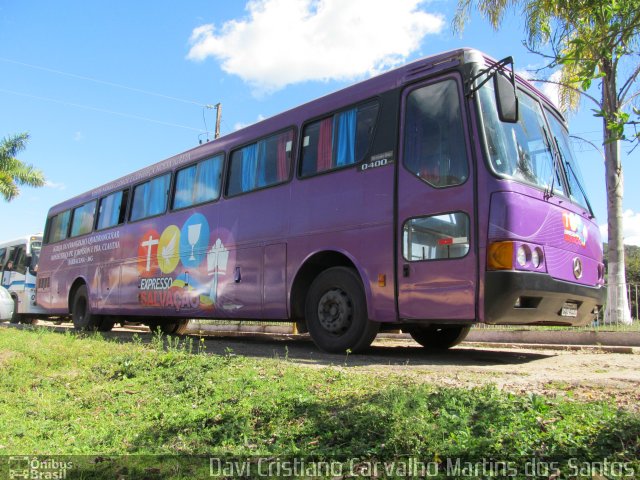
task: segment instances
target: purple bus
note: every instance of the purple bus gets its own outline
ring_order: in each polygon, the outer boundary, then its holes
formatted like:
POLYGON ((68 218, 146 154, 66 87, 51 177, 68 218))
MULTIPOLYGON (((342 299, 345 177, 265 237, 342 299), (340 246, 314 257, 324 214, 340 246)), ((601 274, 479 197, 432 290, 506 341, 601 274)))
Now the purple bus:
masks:
POLYGON ((514 74, 510 58, 498 62, 473 49, 460 49, 420 60, 349 87, 150 166, 52 207, 48 215, 37 283, 37 302, 51 314, 71 316, 76 330, 109 330, 119 318, 131 318, 167 333, 180 333, 189 318, 296 322, 323 351, 338 352, 366 350, 379 331, 401 328, 426 348, 448 348, 463 340, 473 323, 512 325, 583 325, 591 321, 604 300, 604 271, 601 240, 562 115, 539 91, 514 74))

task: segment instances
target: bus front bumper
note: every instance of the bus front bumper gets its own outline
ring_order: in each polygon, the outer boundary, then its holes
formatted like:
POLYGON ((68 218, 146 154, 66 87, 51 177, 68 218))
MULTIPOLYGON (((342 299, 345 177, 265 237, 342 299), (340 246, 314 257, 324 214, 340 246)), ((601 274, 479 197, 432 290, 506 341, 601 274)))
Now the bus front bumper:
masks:
POLYGON ((546 274, 517 271, 486 271, 484 291, 484 322, 488 324, 513 325, 559 325, 578 326, 587 325, 595 319, 597 311, 604 303, 606 292, 605 287, 593 287, 557 280, 546 274))

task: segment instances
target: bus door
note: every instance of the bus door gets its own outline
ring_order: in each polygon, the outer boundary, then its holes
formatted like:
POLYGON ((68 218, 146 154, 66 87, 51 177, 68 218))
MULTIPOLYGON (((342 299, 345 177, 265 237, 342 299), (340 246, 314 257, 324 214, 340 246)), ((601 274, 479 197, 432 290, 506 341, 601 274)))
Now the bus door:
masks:
POLYGON ((477 268, 474 232, 474 194, 470 150, 462 107, 462 87, 458 76, 450 76, 412 87, 403 94, 402 134, 400 139, 402 160, 398 168, 398 265, 398 311, 400 319, 431 320, 475 320, 477 268))

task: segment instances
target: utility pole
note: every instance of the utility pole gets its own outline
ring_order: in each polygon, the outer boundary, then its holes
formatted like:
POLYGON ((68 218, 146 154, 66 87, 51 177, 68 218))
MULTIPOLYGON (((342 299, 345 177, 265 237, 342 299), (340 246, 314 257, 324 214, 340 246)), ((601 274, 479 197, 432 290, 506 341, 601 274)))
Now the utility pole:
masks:
POLYGON ((220 133, 221 115, 221 103, 217 103, 215 106, 216 110, 216 119, 215 130, 214 139, 216 139, 220 137, 220 133))

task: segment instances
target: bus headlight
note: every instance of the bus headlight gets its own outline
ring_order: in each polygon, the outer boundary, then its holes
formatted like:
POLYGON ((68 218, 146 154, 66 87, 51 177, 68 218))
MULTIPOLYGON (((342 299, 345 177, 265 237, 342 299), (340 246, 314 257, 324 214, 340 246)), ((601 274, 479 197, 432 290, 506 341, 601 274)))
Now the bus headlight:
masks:
POLYGON ((532 264, 535 268, 539 268, 542 263, 542 261, 543 257, 542 252, 539 248, 536 248, 532 250, 531 256, 531 260, 532 264))
POLYGON ((517 260, 518 264, 522 267, 524 267, 527 265, 529 258, 530 251, 529 250, 525 245, 522 245, 518 247, 517 254, 517 260))

